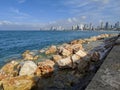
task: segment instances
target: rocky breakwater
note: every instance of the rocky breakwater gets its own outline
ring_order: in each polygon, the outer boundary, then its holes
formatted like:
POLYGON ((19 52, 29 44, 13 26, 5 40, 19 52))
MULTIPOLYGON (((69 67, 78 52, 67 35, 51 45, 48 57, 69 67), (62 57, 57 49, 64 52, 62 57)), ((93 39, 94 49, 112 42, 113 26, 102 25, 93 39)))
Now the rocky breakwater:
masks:
POLYGON ((84 77, 90 74, 87 73, 93 71, 99 66, 98 62, 102 61, 105 57, 114 44, 115 40, 117 39, 117 35, 113 34, 103 34, 101 35, 92 37, 85 39, 76 40, 72 41, 69 43, 65 43, 61 45, 57 46, 55 46, 53 45, 46 49, 32 51, 28 50, 23 53, 22 56, 21 60, 8 62, 8 63, 3 66, 0 70, 0 90, 55 90, 62 89, 60 90, 67 89, 75 89, 78 84, 79 84, 79 88, 85 87, 86 83, 88 83, 89 79, 88 79, 83 83, 79 83, 82 82, 82 78, 86 78, 84 77), (86 50, 85 47, 85 45, 92 45, 94 42, 94 46, 91 47, 86 50), (100 44, 98 45, 97 43, 99 42, 100 44))

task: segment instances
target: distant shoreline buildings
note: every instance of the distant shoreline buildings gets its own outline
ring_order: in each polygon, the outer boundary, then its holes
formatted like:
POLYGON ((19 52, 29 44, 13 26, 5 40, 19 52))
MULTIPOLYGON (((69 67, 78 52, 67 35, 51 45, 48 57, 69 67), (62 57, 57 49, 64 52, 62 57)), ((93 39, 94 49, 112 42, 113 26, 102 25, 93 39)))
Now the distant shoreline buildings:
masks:
POLYGON ((101 24, 96 27, 91 23, 90 24, 86 24, 76 25, 72 26, 72 30, 120 30, 120 22, 119 21, 114 24, 110 24, 109 22, 105 22, 105 23, 103 22, 99 23, 101 24))
MULTIPOLYGON (((71 26, 71 30, 120 30, 120 22, 119 21, 113 24, 108 23, 110 22, 101 22, 99 25, 95 27, 92 23, 88 24, 79 24, 71 26)), ((53 26, 48 30, 58 30, 62 31, 63 30, 68 30, 64 28, 65 27, 59 26, 53 26)))

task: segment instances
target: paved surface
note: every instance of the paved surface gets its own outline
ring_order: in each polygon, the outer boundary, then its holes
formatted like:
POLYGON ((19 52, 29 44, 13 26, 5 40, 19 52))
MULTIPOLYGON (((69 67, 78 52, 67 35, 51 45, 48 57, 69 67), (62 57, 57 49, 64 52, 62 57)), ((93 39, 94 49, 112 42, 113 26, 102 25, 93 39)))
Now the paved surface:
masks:
POLYGON ((98 71, 97 72, 96 74, 90 83, 87 87, 86 90, 120 90, 120 36, 116 42, 116 45, 114 46, 105 60, 98 71))

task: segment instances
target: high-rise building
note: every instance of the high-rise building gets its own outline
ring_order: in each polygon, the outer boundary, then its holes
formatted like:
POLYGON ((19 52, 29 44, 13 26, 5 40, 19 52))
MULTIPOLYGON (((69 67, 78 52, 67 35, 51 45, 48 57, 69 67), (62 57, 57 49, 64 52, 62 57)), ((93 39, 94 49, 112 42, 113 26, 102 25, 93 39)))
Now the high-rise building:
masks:
POLYGON ((73 25, 72 28, 72 30, 79 30, 79 26, 77 25, 73 25))
POLYGON ((119 28, 120 24, 119 25, 119 21, 115 24, 115 28, 119 28))
POLYGON ((82 23, 79 27, 80 30, 84 30, 84 25, 82 23))
POLYGON ((106 22, 105 27, 106 30, 110 29, 109 28, 109 24, 110 23, 106 22))
POLYGON ((102 29, 103 31, 104 28, 103 24, 105 23, 101 22, 100 29, 102 29))
POLYGON ((90 23, 89 29, 92 30, 92 23, 90 23))

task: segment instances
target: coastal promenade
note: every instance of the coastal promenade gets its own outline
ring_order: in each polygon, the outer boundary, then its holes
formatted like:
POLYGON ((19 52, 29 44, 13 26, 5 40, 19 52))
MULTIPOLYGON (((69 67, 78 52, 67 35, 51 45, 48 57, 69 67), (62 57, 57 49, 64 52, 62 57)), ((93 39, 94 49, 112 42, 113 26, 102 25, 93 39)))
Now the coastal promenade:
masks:
POLYGON ((105 60, 98 71, 97 72, 92 80, 87 87, 86 90, 120 90, 120 36, 119 36, 115 43, 114 47, 112 49, 109 54, 106 58, 105 60))

